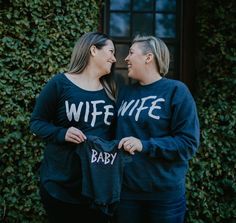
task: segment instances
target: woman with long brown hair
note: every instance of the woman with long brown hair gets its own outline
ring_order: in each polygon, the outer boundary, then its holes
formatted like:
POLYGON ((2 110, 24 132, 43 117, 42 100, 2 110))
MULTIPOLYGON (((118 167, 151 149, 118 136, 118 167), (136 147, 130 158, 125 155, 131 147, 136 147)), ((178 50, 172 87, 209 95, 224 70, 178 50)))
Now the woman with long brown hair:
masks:
POLYGON ((45 86, 37 99, 30 121, 30 128, 33 133, 43 139, 46 143, 43 160, 41 165, 40 174, 40 192, 43 204, 50 222, 56 223, 63 222, 80 222, 80 219, 86 219, 85 222, 107 222, 108 217, 99 211, 91 210, 87 201, 81 194, 81 168, 79 159, 75 152, 76 145, 86 141, 86 135, 93 135, 98 136, 106 140, 112 139, 112 135, 115 112, 115 86, 112 82, 110 76, 112 65, 116 62, 114 45, 111 39, 107 35, 96 32, 91 32, 83 35, 75 45, 67 72, 56 74, 45 86))

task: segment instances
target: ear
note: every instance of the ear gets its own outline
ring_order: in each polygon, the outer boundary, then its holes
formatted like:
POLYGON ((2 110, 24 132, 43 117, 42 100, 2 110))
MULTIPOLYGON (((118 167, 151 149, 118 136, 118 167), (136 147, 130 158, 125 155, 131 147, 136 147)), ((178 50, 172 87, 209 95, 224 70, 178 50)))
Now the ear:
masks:
POLYGON ((154 56, 152 53, 148 53, 147 52, 146 57, 145 63, 147 64, 151 62, 153 60, 154 56))
POLYGON ((95 45, 92 45, 90 48, 90 54, 93 56, 95 56, 96 52, 96 48, 97 49, 95 45))

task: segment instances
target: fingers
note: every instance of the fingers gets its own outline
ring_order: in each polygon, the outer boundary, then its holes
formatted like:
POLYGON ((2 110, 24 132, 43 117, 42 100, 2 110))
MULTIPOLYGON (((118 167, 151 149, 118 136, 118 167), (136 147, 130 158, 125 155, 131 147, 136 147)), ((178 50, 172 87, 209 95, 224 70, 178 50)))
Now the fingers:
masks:
POLYGON ((126 142, 128 139, 128 137, 124 137, 126 138, 122 138, 119 143, 118 146, 119 149, 122 148, 122 147, 125 141, 126 142))
POLYGON ((65 140, 69 142, 77 143, 78 144, 85 141, 86 139, 86 137, 82 131, 74 127, 70 127, 67 131, 65 136, 65 140))
POLYGON ((142 144, 140 140, 134 137, 124 137, 126 138, 122 138, 119 143, 118 146, 119 149, 123 147, 123 149, 133 155, 135 154, 135 151, 141 152, 142 150, 142 144))

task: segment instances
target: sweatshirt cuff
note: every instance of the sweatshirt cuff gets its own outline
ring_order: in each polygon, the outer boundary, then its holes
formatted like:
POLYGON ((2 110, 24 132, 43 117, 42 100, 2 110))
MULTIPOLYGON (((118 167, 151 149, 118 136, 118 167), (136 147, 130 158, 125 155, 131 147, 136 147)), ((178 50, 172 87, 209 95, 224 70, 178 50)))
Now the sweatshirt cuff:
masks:
POLYGON ((67 131, 67 129, 65 128, 63 128, 59 130, 57 136, 57 141, 60 143, 64 143, 65 141, 65 135, 67 131))
POLYGON ((150 150, 150 145, 149 141, 145 140, 141 140, 141 142, 143 146, 142 151, 140 152, 144 153, 148 153, 150 150))

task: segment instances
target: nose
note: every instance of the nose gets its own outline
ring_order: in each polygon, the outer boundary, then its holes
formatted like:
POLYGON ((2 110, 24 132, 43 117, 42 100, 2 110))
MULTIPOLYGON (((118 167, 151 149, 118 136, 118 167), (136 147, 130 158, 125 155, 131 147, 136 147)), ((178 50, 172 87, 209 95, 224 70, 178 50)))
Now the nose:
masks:
POLYGON ((116 61, 117 61, 115 56, 113 55, 112 60, 114 64, 116 61))
POLYGON ((129 58, 128 57, 130 56, 128 56, 124 59, 126 63, 128 62, 129 58))

